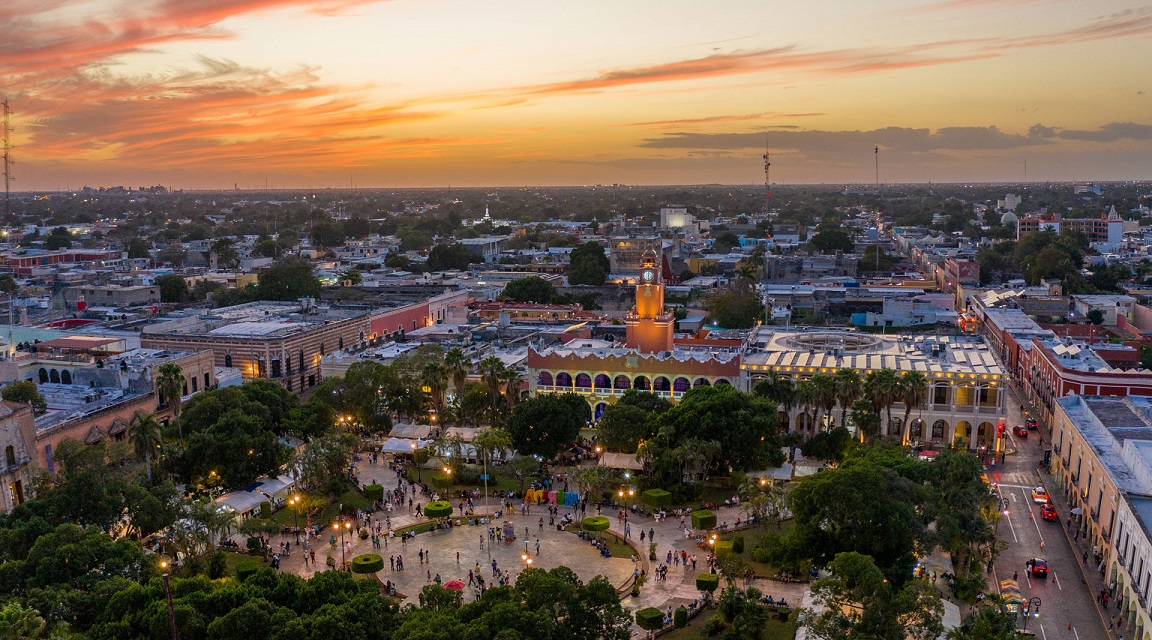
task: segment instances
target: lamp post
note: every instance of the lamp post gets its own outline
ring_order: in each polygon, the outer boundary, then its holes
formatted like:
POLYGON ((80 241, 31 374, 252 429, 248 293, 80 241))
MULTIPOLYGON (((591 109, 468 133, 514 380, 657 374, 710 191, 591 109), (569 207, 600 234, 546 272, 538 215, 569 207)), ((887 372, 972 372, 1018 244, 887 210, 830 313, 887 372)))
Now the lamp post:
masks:
POLYGON ((422 482, 422 478, 421 467, 417 460, 417 446, 415 441, 410 442, 410 447, 412 451, 413 459, 413 464, 417 467, 418 475, 418 482, 422 482))
POLYGON ((525 569, 531 568, 530 567, 533 562, 533 560, 527 552, 527 542, 526 544, 526 550, 524 554, 522 554, 522 559, 525 563, 525 569))
POLYGON ((446 493, 446 497, 450 497, 451 477, 452 473, 452 469, 447 466, 443 466, 442 470, 445 475, 446 493))
POLYGON ((341 535, 341 548, 342 556, 341 571, 346 565, 345 536, 345 532, 349 531, 352 525, 350 521, 344 521, 343 523, 339 522, 334 523, 334 527, 340 531, 341 535))
POLYGON ((628 491, 629 500, 630 506, 633 506, 635 502, 634 499, 635 490, 630 488, 628 491))
POLYGON ((1024 616, 1023 630, 1026 632, 1028 620, 1031 615, 1038 617, 1041 604, 1041 599, 1038 597, 1032 597, 1023 605, 1022 612, 1024 616))
POLYGON ((175 617, 171 594, 170 583, 170 576, 168 570, 169 564, 166 560, 162 560, 160 566, 163 572, 162 576, 165 592, 172 640, 179 640, 179 636, 175 617))
POLYGON ((295 530, 298 532, 299 531, 298 520, 298 509, 301 502, 301 498, 298 494, 293 496, 287 501, 293 510, 295 530))

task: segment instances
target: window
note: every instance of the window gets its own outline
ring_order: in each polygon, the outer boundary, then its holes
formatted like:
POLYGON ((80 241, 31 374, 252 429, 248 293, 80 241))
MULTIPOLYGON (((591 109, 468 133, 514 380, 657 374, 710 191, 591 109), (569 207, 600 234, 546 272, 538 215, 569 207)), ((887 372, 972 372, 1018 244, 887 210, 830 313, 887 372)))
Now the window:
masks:
POLYGON ((343 337, 339 337, 338 340, 338 348, 343 350, 344 346, 344 341, 343 337))
POLYGON ((191 388, 193 393, 196 393, 198 390, 197 386, 198 384, 198 379, 194 376, 190 378, 191 384, 191 388))
POLYGON ((16 463, 15 451, 13 446, 10 445, 5 448, 5 460, 7 466, 14 466, 16 463))
MULTIPOLYGON (((299 369, 302 373, 305 369, 305 360, 304 351, 301 349, 299 352, 299 369)), ((301 386, 303 387, 303 383, 301 386)))
POLYGON ((278 359, 273 359, 271 362, 271 378, 279 378, 281 374, 281 361, 278 359))
POLYGON ((321 356, 325 355, 325 346, 323 342, 321 342, 319 346, 319 352, 321 356))
POLYGON ((233 366, 232 361, 232 357, 230 354, 226 354, 224 359, 225 363, 225 367, 230 368, 233 366))
POLYGON ((203 376, 203 380, 204 388, 206 389, 210 388, 211 384, 210 379, 210 374, 208 373, 204 373, 203 376))
POLYGON ((54 459, 52 453, 52 444, 48 444, 44 446, 45 456, 49 473, 55 473, 54 468, 54 459))

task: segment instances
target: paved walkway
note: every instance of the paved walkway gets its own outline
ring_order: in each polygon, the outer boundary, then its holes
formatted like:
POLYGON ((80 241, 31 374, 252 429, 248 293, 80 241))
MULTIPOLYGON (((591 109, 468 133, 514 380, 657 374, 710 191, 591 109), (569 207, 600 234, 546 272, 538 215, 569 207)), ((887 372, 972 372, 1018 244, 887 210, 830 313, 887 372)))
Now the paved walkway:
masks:
MULTIPOLYGON (((456 578, 468 584, 468 572, 480 570, 488 586, 495 585, 491 561, 513 581, 524 568, 525 540, 533 567, 548 569, 563 565, 570 568, 585 581, 602 574, 616 587, 629 582, 634 570, 643 570, 649 578, 636 599, 625 593, 621 603, 631 611, 651 606, 665 611, 690 604, 701 596, 695 585, 696 576, 707 571, 708 552, 697 547, 694 540, 684 537, 684 526, 690 526, 690 517, 683 526, 679 517, 670 516, 658 523, 653 517, 630 515, 628 521, 633 546, 638 549, 638 563, 624 558, 604 558, 593 547, 573 534, 549 527, 546 506, 533 506, 528 516, 504 513, 498 522, 510 521, 516 525, 516 541, 488 543, 487 525, 465 526, 421 534, 402 544, 399 538, 387 539, 387 548, 373 549, 371 539, 361 541, 354 531, 341 541, 338 532, 335 548, 328 543, 334 531, 330 526, 309 541, 309 548, 315 551, 317 564, 306 563, 294 536, 278 535, 272 537, 273 550, 283 541, 292 541, 292 553, 281 561, 281 570, 306 577, 329 569, 325 562, 329 553, 340 563, 342 542, 351 543, 351 552, 344 552, 347 560, 364 553, 379 553, 385 560, 385 568, 377 574, 382 581, 393 581, 399 594, 415 602, 420 590, 439 574, 443 583, 456 578), (664 564, 669 551, 697 556, 696 568, 675 563, 668 567, 667 580, 655 581, 655 569, 664 564), (646 559, 650 531, 658 545, 657 562, 646 559), (404 571, 390 570, 389 557, 403 556, 404 571), (419 551, 426 550, 427 563, 420 563, 419 551), (645 533, 644 543, 639 542, 640 531, 645 533), (539 525, 539 518, 544 517, 543 532, 539 525)), ((750 584, 767 595, 799 604, 809 589, 807 584, 781 583, 758 577, 750 584)), ((388 492, 397 486, 397 475, 385 464, 371 465, 361 461, 358 471, 363 484, 380 483, 388 492)), ((393 529, 428 521, 403 509, 389 513, 393 529)), ((748 517, 742 508, 722 507, 713 510, 720 525, 748 517)), ((607 534, 624 538, 624 528, 613 512, 604 511, 613 523, 607 534)), ((474 598, 474 589, 469 585, 464 591, 465 600, 474 598)), ((430 501, 417 490, 417 503, 430 501)), ((560 516, 572 512, 569 507, 560 507, 560 516)), ((477 511, 484 510, 483 501, 476 502, 477 511)), ((384 513, 374 514, 382 521, 384 513)))

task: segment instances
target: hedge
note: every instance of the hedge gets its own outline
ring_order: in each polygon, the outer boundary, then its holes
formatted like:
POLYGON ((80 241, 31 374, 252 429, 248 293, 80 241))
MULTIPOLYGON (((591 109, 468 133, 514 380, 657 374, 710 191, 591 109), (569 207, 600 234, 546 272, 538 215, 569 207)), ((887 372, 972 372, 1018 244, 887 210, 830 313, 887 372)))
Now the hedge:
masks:
POLYGON ((452 505, 446 501, 435 501, 424 506, 424 515, 430 518, 440 518, 450 516, 453 511, 452 505))
POLYGON ((700 510, 691 513, 692 528, 699 530, 709 530, 715 528, 717 521, 716 515, 711 510, 700 510))
POLYGON ((725 560, 733 551, 734 546, 732 540, 717 540, 714 546, 714 551, 716 559, 721 562, 725 560))
POLYGON ((260 503, 259 508, 260 517, 264 519, 269 519, 272 515, 272 509, 271 505, 268 501, 264 501, 260 503))
POLYGON ((641 499, 647 504, 656 509, 666 508, 670 503, 672 494, 662 489, 651 489, 644 491, 641 495, 641 499))
POLYGON ((732 538, 732 551, 737 554, 741 554, 744 552, 745 542, 743 535, 737 535, 732 538))
POLYGON ((237 565, 235 570, 238 581, 243 582, 249 577, 255 574, 260 568, 260 562, 250 561, 248 562, 242 562, 237 565))
POLYGON ((719 575, 712 573, 710 574, 699 574, 696 578, 696 586, 698 590, 711 593, 717 589, 719 584, 719 575))
POLYGON ((383 500, 384 494, 384 487, 378 484, 365 485, 362 491, 365 498, 371 502, 375 502, 383 500))
POLYGON ((688 610, 682 606, 675 609, 673 616, 673 623, 676 628, 684 628, 688 622, 688 610))
POLYGON ((660 630, 663 626, 664 614, 659 608, 649 607, 635 612, 636 623, 643 629, 650 631, 660 630))
POLYGON ((382 556, 375 554, 365 554, 354 557, 352 561, 351 569, 353 573, 363 574, 374 573, 382 570, 384 565, 382 556))
POLYGON ((592 516, 584 519, 581 524, 581 528, 585 531, 592 532, 598 532, 607 530, 610 526, 610 521, 607 517, 601 516, 592 516))

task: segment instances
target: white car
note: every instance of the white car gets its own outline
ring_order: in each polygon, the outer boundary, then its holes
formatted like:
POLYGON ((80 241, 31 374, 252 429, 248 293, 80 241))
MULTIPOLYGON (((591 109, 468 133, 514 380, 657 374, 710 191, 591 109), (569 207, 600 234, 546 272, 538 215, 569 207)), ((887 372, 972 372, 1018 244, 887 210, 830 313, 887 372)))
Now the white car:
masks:
POLYGON ((1034 502, 1040 504, 1044 504, 1049 502, 1049 497, 1046 491, 1043 487, 1037 487, 1032 490, 1032 498, 1034 502))

